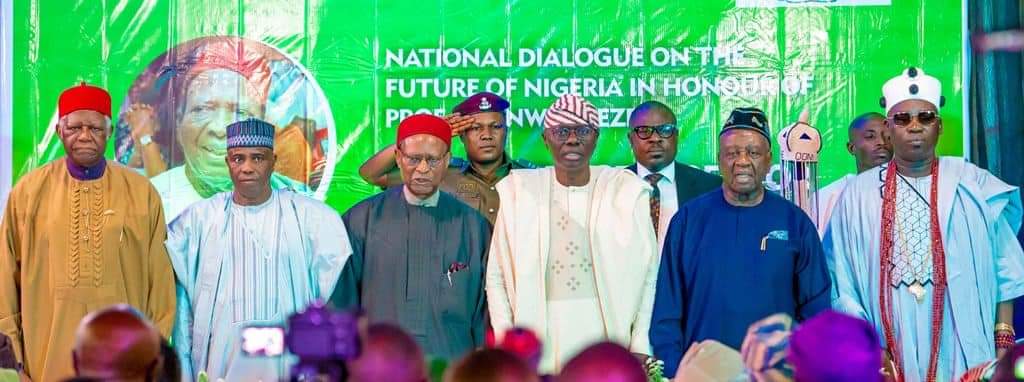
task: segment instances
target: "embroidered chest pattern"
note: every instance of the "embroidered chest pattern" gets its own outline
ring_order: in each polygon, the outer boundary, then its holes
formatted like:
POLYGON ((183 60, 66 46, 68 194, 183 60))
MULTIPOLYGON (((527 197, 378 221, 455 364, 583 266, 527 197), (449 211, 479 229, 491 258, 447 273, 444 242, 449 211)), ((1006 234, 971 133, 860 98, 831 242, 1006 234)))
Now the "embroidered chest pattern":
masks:
POLYGON ((78 286, 80 281, 91 282, 93 286, 100 286, 102 273, 103 261, 101 252, 104 227, 109 212, 105 212, 104 207, 103 189, 97 185, 90 185, 79 182, 72 182, 70 217, 69 222, 69 236, 68 276, 71 286, 78 286))

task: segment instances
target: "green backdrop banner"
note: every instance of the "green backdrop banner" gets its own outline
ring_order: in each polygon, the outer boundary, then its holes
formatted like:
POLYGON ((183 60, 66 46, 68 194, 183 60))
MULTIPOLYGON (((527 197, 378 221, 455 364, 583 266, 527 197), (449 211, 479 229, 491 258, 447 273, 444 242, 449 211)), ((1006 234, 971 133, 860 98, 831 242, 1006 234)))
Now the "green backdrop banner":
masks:
MULTIPOLYGON (((12 167, 15 178, 63 154, 54 132, 57 95, 82 80, 110 89, 115 107, 115 132, 106 155, 149 175, 163 197, 182 204, 231 186, 224 163, 224 125, 254 115, 277 125, 278 185, 305 186, 341 212, 375 191, 357 176, 358 165, 393 140, 398 120, 414 112, 445 113, 467 95, 487 89, 511 100, 509 154, 541 164, 551 163, 538 131, 544 108, 567 91, 583 95, 600 109, 604 127, 594 161, 622 166, 633 161, 624 129, 630 109, 644 100, 661 100, 676 110, 681 131, 679 160, 714 172, 717 132, 731 108, 754 105, 767 111, 773 132, 796 120, 801 110, 810 109, 810 123, 821 130, 823 141, 819 183, 824 184, 855 169, 845 148, 847 124, 860 113, 879 110, 880 86, 907 66, 918 66, 941 80, 947 103, 942 111, 944 124, 939 150, 945 155, 962 155, 964 64, 962 2, 951 0, 864 0, 615 1, 285 0, 239 1, 235 0, 94 1, 24 0, 14 4, 14 151, 12 167), (144 168, 146 152, 136 140, 149 134, 158 150, 156 169, 144 168)), ((461 143, 455 143, 455 155, 462 155, 461 143)))

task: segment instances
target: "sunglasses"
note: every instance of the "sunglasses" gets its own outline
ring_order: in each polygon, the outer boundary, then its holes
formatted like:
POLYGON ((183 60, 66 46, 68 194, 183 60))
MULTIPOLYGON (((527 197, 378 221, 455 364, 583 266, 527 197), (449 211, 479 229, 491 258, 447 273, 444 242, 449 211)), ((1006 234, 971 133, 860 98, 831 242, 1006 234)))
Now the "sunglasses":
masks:
POLYGON ((921 111, 916 113, 906 112, 901 112, 893 114, 889 119, 897 126, 909 126, 915 118, 920 124, 930 126, 937 122, 940 119, 936 111, 921 111))
POLYGON ((657 126, 638 126, 633 128, 632 130, 637 137, 641 139, 647 139, 653 136, 655 132, 662 138, 669 138, 677 134, 678 130, 674 124, 665 124, 657 126))

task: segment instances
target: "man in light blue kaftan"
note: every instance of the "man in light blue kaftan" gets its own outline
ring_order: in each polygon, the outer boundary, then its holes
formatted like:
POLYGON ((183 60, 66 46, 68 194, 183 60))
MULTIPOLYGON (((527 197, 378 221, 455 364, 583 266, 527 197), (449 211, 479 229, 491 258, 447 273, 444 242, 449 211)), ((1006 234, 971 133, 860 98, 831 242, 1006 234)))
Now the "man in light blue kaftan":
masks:
POLYGON ((228 164, 235 187, 233 191, 221 193, 192 205, 170 224, 167 245, 177 282, 178 305, 177 318, 172 338, 181 361, 184 380, 191 381, 204 371, 211 381, 275 381, 287 378, 292 357, 263 358, 246 356, 241 351, 241 329, 251 326, 282 325, 289 315, 304 309, 313 301, 329 297, 351 251, 345 227, 338 213, 323 203, 290 191, 270 189, 268 177, 273 173, 273 126, 256 119, 234 123, 228 127, 228 164))
POLYGON ((996 335, 1012 317, 1012 300, 1024 294, 1024 254, 1014 235, 1020 227, 1022 210, 1019 190, 961 158, 935 156, 934 149, 942 125, 937 111, 942 103, 939 81, 912 67, 883 86, 888 125, 894 145, 894 161, 866 171, 852 179, 840 200, 825 233, 824 246, 834 269, 833 307, 869 321, 878 331, 894 368, 905 381, 953 380, 972 367, 997 357, 996 335))

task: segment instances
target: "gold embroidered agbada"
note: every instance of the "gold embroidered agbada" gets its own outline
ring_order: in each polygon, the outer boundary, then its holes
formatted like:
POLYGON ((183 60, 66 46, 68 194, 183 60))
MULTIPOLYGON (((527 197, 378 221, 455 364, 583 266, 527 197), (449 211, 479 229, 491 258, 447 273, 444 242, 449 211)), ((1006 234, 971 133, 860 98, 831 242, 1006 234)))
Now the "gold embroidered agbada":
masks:
POLYGON ((159 196, 145 177, 117 164, 108 163, 103 175, 97 180, 81 181, 70 176, 65 159, 60 159, 35 170, 22 178, 11 192, 0 229, 0 331, 12 339, 16 355, 33 381, 56 381, 73 375, 71 351, 77 326, 86 313, 117 303, 127 303, 137 308, 153 321, 165 337, 169 335, 173 323, 175 304, 174 277, 165 247, 166 229, 159 196))

